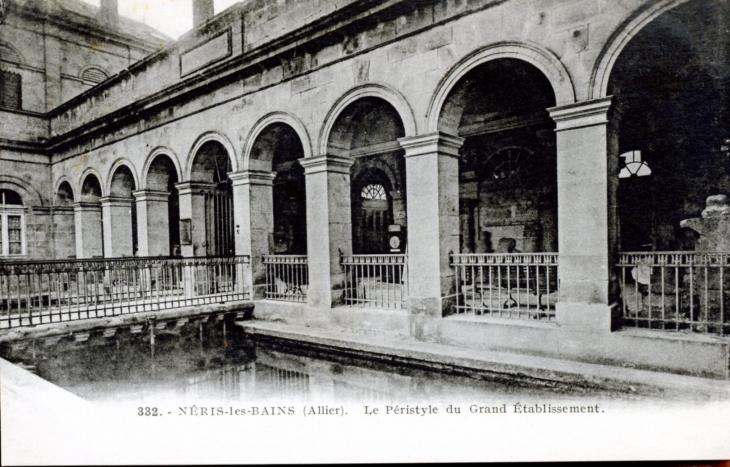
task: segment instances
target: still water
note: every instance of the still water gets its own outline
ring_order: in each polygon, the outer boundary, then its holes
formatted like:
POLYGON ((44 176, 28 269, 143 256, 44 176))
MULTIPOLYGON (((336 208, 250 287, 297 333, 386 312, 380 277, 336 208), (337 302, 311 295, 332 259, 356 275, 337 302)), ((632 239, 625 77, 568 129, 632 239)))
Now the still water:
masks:
MULTIPOLYGON (((38 340, 2 349, 2 357, 28 369, 44 379, 89 401, 105 404, 133 404, 143 406, 166 401, 182 406, 196 404, 236 404, 242 402, 325 402, 375 404, 449 402, 483 403, 520 401, 527 403, 547 400, 580 400, 586 403, 615 398, 617 394, 551 382, 509 378, 487 373, 468 373, 458 370, 435 371, 428 367, 393 363, 387 357, 376 360, 339 352, 327 353, 277 341, 250 341, 232 319, 220 316, 184 322, 152 322, 132 328, 91 332, 88 339, 69 337, 38 340)), ((619 394, 621 399, 638 400, 637 395, 619 394)))

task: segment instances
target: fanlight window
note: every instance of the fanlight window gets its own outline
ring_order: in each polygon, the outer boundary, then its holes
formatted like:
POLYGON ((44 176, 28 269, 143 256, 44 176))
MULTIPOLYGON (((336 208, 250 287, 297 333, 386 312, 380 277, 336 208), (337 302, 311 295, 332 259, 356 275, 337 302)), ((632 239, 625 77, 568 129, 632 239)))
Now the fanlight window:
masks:
POLYGON ((508 147, 500 150, 489 156, 486 162, 486 180, 505 180, 525 176, 532 168, 534 161, 532 152, 524 148, 514 147, 508 147))
POLYGON ((97 84, 105 81, 108 77, 105 71, 97 67, 90 67, 84 70, 81 77, 83 81, 89 84, 97 84))
POLYGON ((371 184, 364 187, 361 193, 361 197, 364 199, 373 200, 387 200, 386 192, 385 188, 381 185, 377 184, 371 184))
POLYGON ((629 178, 633 176, 641 177, 650 175, 653 173, 647 163, 642 161, 641 151, 631 151, 618 156, 625 159, 625 167, 619 172, 619 178, 629 178))

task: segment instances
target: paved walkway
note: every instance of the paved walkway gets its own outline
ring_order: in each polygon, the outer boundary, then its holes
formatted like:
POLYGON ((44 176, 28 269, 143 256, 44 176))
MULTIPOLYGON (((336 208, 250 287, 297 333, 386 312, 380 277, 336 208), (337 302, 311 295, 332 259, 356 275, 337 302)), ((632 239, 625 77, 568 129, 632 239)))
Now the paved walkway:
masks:
POLYGON ((395 357, 405 363, 427 362, 436 368, 457 369, 559 382, 622 392, 662 394, 692 399, 730 400, 730 381, 716 380, 627 368, 579 362, 522 354, 459 347, 413 340, 299 326, 276 322, 252 321, 238 321, 248 334, 295 342, 300 345, 307 345, 326 350, 348 351, 363 355, 395 357))

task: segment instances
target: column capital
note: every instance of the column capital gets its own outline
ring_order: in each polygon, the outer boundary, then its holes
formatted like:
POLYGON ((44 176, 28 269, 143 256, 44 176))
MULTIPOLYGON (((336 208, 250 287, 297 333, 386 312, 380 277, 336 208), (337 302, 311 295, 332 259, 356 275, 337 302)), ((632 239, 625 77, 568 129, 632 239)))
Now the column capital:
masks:
POLYGON ((589 101, 585 101, 548 109, 550 115, 557 125, 556 131, 563 131, 599 125, 604 125, 608 123, 608 112, 611 105, 612 96, 589 101))
POLYGON ((107 196, 109 197, 104 197, 99 199, 100 203, 101 203, 102 207, 110 206, 129 207, 134 202, 134 198, 111 196, 107 196))
POLYGON ((440 132, 430 134, 407 137, 398 140, 401 146, 406 152, 405 157, 409 157, 418 156, 436 153, 440 155, 451 156, 457 158, 459 157, 459 151, 465 140, 464 138, 440 132))
POLYGON ((298 159, 305 171, 305 175, 324 172, 350 174, 351 167, 354 165, 354 160, 348 157, 337 156, 333 155, 326 155, 322 156, 298 159))
POLYGON ((101 211, 101 204, 98 202, 78 202, 72 204, 73 208, 75 212, 88 211, 101 211))
POLYGON ((233 187, 234 186, 253 185, 272 186, 277 173, 268 171, 246 170, 248 171, 234 172, 228 173, 229 178, 232 182, 233 187))
POLYGON ((168 202, 170 194, 169 192, 156 190, 139 190, 132 193, 137 202, 168 202))
POLYGON ((210 182, 205 182, 189 181, 176 184, 175 183, 175 187, 178 191, 179 195, 199 194, 202 192, 211 192, 215 190, 217 186, 217 184, 210 182))

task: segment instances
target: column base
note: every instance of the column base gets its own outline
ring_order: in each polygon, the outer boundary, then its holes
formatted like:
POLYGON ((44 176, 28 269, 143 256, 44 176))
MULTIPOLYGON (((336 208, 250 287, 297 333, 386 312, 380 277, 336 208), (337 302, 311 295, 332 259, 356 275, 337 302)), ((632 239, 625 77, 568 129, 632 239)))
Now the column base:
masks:
POLYGON ((455 300, 455 297, 425 297, 421 298, 415 297, 409 297, 407 301, 406 307, 411 315, 422 315, 441 318, 452 314, 455 300))
POLYGON ((556 322, 562 328, 575 331, 599 333, 609 333, 617 329, 620 323, 620 310, 617 304, 606 305, 598 304, 560 302, 556 304, 556 322))
POLYGON ((317 290, 310 287, 307 292, 307 303, 309 307, 324 309, 329 309, 344 305, 343 292, 342 290, 317 290))

